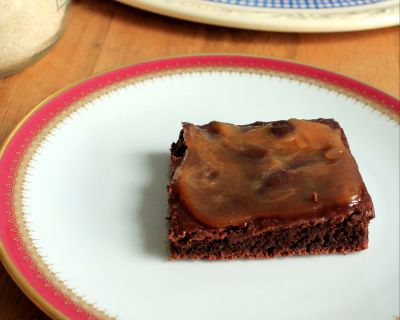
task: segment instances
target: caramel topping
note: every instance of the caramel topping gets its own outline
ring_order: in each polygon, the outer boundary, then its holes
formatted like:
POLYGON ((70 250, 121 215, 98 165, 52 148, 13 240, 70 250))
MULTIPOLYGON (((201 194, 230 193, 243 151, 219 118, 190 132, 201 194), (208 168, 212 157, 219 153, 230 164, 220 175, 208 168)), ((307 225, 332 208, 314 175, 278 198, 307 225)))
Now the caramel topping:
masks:
POLYGON ((325 124, 313 121, 291 119, 287 121, 241 126, 217 122, 212 122, 206 126, 201 127, 188 123, 183 125, 185 143, 187 147, 184 159, 173 180, 180 195, 180 200, 191 215, 205 225, 216 227, 236 226, 244 224, 251 219, 264 217, 290 220, 322 212, 330 208, 340 206, 348 206, 358 201, 361 191, 362 181, 355 162, 349 151, 343 143, 341 129, 334 129, 325 124))

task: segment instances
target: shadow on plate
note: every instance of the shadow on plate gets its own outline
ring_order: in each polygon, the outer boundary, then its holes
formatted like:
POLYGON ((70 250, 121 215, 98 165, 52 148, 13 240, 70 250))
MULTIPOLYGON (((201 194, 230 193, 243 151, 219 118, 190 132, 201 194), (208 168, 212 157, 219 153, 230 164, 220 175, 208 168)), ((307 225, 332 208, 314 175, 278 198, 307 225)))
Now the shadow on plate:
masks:
POLYGON ((167 195, 166 187, 169 180, 169 169, 170 157, 169 153, 154 153, 145 155, 146 166, 149 173, 150 171, 150 178, 148 184, 143 188, 139 205, 139 210, 137 218, 142 231, 143 249, 146 255, 150 255, 163 260, 167 260, 169 253, 167 233, 168 231, 168 224, 166 218, 168 214, 167 195))
MULTIPOLYGON (((168 222, 166 218, 168 215, 167 192, 166 187, 169 181, 169 171, 170 157, 169 153, 151 153, 144 156, 148 172, 150 173, 148 182, 142 190, 140 197, 140 201, 135 223, 138 223, 141 231, 141 235, 143 251, 146 255, 165 261, 167 261, 169 255, 168 228, 168 222)), ((310 256, 293 256, 291 257, 278 257, 271 259, 255 259, 259 262, 269 260, 273 261, 292 260, 305 260, 310 259, 310 256)), ((249 260, 245 259, 241 260, 207 261, 205 260, 197 262, 212 263, 225 263, 229 262, 234 263, 246 263, 255 264, 254 260, 249 260)), ((338 255, 330 254, 332 255, 316 255, 312 257, 336 258, 338 255)))

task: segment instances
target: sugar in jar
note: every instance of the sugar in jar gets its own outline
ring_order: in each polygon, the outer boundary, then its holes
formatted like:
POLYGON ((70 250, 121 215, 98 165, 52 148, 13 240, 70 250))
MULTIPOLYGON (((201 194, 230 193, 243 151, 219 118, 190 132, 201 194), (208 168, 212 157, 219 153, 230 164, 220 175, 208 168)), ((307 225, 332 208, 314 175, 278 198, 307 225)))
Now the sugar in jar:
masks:
POLYGON ((37 0, 33 1, 19 0, 0 0, 0 77, 12 74, 36 61, 39 58, 56 42, 62 33, 64 28, 66 15, 69 5, 69 0, 37 0))

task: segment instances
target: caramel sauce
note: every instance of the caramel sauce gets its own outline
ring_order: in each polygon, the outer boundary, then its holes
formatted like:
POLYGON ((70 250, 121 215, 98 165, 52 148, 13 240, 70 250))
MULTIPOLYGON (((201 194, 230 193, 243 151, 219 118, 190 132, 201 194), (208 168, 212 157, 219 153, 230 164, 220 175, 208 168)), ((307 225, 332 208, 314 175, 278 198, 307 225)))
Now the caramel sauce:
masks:
POLYGON ((362 181, 356 163, 349 151, 343 143, 340 129, 334 129, 325 124, 313 121, 290 119, 290 120, 258 125, 240 126, 225 123, 213 122, 206 126, 201 127, 188 123, 183 124, 184 138, 187 149, 180 168, 175 172, 173 182, 178 190, 181 202, 191 215, 203 224, 214 227, 239 226, 252 219, 266 217, 292 220, 310 214, 323 211, 336 206, 346 206, 356 203, 360 197, 362 181))

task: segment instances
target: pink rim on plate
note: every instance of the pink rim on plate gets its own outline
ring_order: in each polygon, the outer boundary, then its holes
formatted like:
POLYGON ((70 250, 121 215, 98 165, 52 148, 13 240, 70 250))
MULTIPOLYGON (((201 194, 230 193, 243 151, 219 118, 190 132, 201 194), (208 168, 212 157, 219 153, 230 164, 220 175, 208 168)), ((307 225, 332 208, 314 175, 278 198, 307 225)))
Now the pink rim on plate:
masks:
POLYGON ((263 72, 310 82, 343 93, 356 99, 365 101, 373 107, 393 118, 398 119, 400 112, 400 105, 397 99, 367 85, 341 75, 297 63, 257 57, 231 56, 214 56, 210 55, 174 58, 148 62, 125 67, 97 76, 74 86, 54 96, 34 109, 17 127, 6 141, 0 154, 0 255, 3 263, 10 274, 25 293, 45 312, 53 318, 69 318, 78 319, 97 318, 98 316, 89 309, 59 290, 36 266, 21 238, 21 231, 16 221, 16 216, 14 208, 16 176, 22 157, 34 139, 48 123, 64 110, 68 109, 74 103, 111 86, 121 85, 128 80, 150 77, 170 73, 211 69, 238 71, 252 70, 258 72, 263 72))

